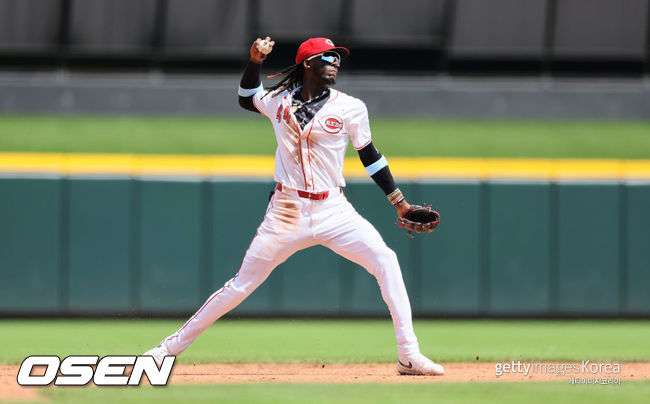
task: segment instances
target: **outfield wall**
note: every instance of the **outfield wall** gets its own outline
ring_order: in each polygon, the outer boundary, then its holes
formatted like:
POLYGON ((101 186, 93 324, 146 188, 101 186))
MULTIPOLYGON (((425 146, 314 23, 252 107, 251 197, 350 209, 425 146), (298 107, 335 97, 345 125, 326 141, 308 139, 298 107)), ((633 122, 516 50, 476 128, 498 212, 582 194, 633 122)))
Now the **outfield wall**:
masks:
MULTIPOLYGON (((429 201, 439 206, 443 222, 434 233, 410 239, 394 225, 394 210, 373 182, 351 181, 344 191, 357 210, 374 224, 399 257, 415 315, 451 316, 554 315, 650 315, 650 182, 541 182, 422 180, 406 182, 401 186, 412 202, 429 201)), ((6 175, 0 179, 0 314, 186 314, 192 312, 215 290, 236 273, 244 253, 262 219, 273 184, 270 180, 230 180, 215 178, 178 179, 126 177, 77 177, 6 175)), ((232 314, 242 315, 388 315, 374 279, 362 269, 320 246, 295 255, 273 272, 268 280, 232 314)))
MULTIPOLYGON (((351 75, 343 71, 337 82, 336 88, 364 101, 371 117, 381 116, 500 119, 573 119, 624 120, 650 120, 650 79, 617 78, 486 77, 468 78, 445 76, 391 76, 351 75)), ((0 114, 64 114, 212 116, 242 116, 251 114, 239 106, 236 93, 241 74, 225 74, 206 76, 182 76, 162 74, 90 74, 57 72, 53 73, 0 73, 0 114)), ((272 81, 265 80, 264 84, 269 86, 272 81)), ((265 69, 270 75, 274 70, 265 69)))

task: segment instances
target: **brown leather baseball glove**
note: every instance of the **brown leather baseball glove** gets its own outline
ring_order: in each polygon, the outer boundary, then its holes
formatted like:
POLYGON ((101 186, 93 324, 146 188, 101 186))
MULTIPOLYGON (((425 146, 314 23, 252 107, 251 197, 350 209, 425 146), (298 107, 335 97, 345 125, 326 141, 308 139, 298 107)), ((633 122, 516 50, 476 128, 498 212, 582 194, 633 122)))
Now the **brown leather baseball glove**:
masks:
POLYGON ((425 233, 432 232, 437 227, 440 222, 440 215, 436 209, 431 210, 431 206, 417 205, 412 205, 403 218, 398 216, 396 224, 398 227, 407 229, 407 235, 413 239, 412 232, 421 233, 425 233))

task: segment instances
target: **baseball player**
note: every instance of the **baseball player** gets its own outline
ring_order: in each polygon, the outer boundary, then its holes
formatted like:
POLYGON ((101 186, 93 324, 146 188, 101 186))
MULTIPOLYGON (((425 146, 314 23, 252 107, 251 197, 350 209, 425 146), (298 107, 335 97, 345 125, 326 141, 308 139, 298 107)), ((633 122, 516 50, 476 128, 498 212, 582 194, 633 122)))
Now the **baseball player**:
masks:
MULTIPOLYGON (((276 84, 266 90, 260 80, 261 65, 276 43, 268 37, 255 40, 250 50, 250 60, 240 81, 239 102, 243 108, 265 116, 272 122, 277 142, 274 179, 277 183, 265 215, 246 253, 238 273, 207 299, 201 308, 177 331, 163 340, 160 345, 145 353, 152 356, 160 364, 165 355, 179 355, 209 326, 244 300, 268 277, 271 271, 297 251, 319 244, 362 266, 377 279, 383 299, 389 308, 395 330, 398 348, 397 372, 409 375, 443 375, 444 368, 422 355, 413 329, 410 304, 396 255, 385 243, 375 228, 356 211, 343 194, 345 183, 342 173, 346 147, 351 141, 368 173, 395 207, 399 218, 404 218, 414 210, 394 182, 385 157, 381 155, 372 143, 367 110, 363 102, 331 87, 335 83, 341 63, 349 54, 348 49, 336 46, 328 38, 311 38, 299 45, 294 64, 272 77, 283 76, 276 84)), ((422 224, 414 230, 420 232, 422 224)))

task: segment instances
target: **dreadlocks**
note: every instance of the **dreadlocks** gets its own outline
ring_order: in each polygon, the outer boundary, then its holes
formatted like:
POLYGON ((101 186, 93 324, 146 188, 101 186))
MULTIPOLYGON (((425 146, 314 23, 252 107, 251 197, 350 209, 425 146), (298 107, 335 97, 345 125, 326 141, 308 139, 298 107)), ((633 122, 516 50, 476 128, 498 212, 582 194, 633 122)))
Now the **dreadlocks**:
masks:
POLYGON ((273 75, 268 76, 268 78, 273 78, 284 75, 284 77, 278 82, 272 86, 268 88, 268 92, 265 96, 272 93, 272 97, 274 97, 281 92, 285 90, 292 90, 297 87, 301 85, 303 72, 302 63, 298 63, 298 64, 290 66, 273 75))

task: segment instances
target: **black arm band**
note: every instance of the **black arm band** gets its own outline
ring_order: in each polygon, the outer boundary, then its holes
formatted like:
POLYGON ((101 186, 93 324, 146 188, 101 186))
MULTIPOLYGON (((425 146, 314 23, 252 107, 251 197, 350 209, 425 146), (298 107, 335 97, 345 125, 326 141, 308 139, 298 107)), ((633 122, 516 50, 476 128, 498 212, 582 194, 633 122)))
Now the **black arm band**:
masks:
MULTIPOLYGON (((253 89, 259 87, 261 84, 260 76, 262 65, 249 61, 240 81, 240 87, 244 89, 253 89)), ((239 96, 239 103, 242 108, 255 112, 259 112, 254 105, 253 100, 253 95, 247 97, 239 96)))
MULTIPOLYGON (((383 190, 387 196, 397 189, 395 182, 388 166, 386 165, 371 176, 375 183, 383 190)), ((371 142, 367 146, 357 151, 364 167, 368 167, 380 160, 382 156, 371 142)))

